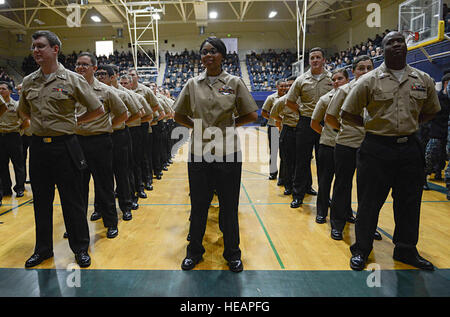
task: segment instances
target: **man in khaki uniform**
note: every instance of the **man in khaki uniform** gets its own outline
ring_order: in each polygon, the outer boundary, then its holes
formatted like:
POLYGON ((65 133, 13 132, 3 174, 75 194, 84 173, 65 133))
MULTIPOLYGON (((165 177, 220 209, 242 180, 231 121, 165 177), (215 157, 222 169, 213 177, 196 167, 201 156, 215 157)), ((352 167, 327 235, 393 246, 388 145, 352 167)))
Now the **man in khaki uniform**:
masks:
POLYGON ((278 166, 277 162, 279 143, 279 132, 276 126, 276 120, 270 117, 270 113, 271 109, 276 101, 286 93, 286 84, 284 80, 281 79, 277 81, 276 86, 277 92, 274 93, 268 96, 263 105, 261 115, 268 120, 267 124, 268 128, 269 156, 270 154, 269 165, 269 179, 272 180, 277 179, 278 171, 278 166))
POLYGON ((358 209, 355 228, 356 240, 350 249, 352 253, 350 267, 355 270, 363 270, 373 246, 373 234, 377 225, 379 213, 391 189, 392 191, 395 226, 393 241, 395 245, 393 258, 397 260, 425 270, 434 270, 434 265, 419 255, 416 247, 418 240, 421 199, 424 179, 424 160, 420 144, 415 133, 419 128, 419 124, 432 118, 440 109, 434 82, 429 75, 406 64, 407 47, 403 34, 392 31, 385 36, 382 43, 385 60, 377 69, 359 79, 346 98, 342 107, 341 118, 359 126, 364 126, 366 134, 359 151, 357 171, 358 209), (361 115, 364 110, 364 120, 361 115))
POLYGON ((89 243, 89 232, 82 192, 82 173, 87 165, 77 138, 74 134, 76 125, 93 120, 104 113, 103 106, 88 83, 82 76, 67 70, 57 60, 61 46, 61 42, 55 34, 49 31, 38 31, 32 35, 32 46, 33 56, 40 68, 24 78, 19 104, 19 111, 22 118, 31 120, 32 143, 30 147, 30 175, 33 194, 36 225, 36 246, 33 254, 25 263, 25 267, 32 267, 53 256, 52 229, 52 221, 54 193, 56 185, 61 199, 62 209, 69 240, 69 246, 75 254, 75 259, 80 267, 86 267, 90 265, 91 261, 88 251, 89 243), (75 117, 77 101, 88 109, 85 114, 80 117, 75 117))
POLYGON ((22 123, 18 111, 18 102, 11 98, 12 87, 10 83, 4 82, 0 82, 0 94, 3 99, 6 106, 7 110, 4 114, 0 116, 0 190, 0 199, 3 194, 5 196, 12 195, 11 186, 12 188, 11 178, 9 170, 9 161, 11 160, 14 169, 15 179, 14 191, 16 192, 16 197, 23 197, 25 188, 25 172, 23 164, 23 155, 22 140, 20 135, 24 129, 29 125, 29 119, 22 123))
POLYGON ((132 89, 132 78, 128 75, 123 75, 120 79, 120 85, 125 89, 127 89, 138 105, 142 106, 143 116, 139 119, 129 123, 128 124, 131 139, 132 175, 132 186, 134 198, 134 203, 137 204, 139 198, 147 199, 147 194, 145 193, 144 188, 142 169, 144 148, 143 137, 143 128, 142 124, 153 120, 153 112, 151 107, 148 103, 143 95, 132 89))
POLYGON ((316 166, 318 170, 318 150, 320 135, 310 127, 311 116, 317 102, 321 96, 332 90, 331 74, 324 69, 325 62, 324 51, 320 48, 314 48, 310 50, 309 57, 310 70, 298 77, 287 94, 287 106, 300 114, 296 132, 297 136, 296 141, 296 160, 295 175, 293 187, 293 200, 291 204, 291 208, 297 208, 301 206, 305 194, 318 195, 312 188, 312 177, 311 170, 312 150, 315 149, 316 157, 316 166))
MULTIPOLYGON (((92 88, 102 103, 105 111, 103 115, 90 122, 79 125, 76 130, 80 143, 87 161, 88 167, 84 172, 83 192, 87 212, 88 206, 90 176, 92 175, 94 181, 95 205, 95 210, 92 215, 91 220, 102 218, 104 225, 107 229, 107 238, 115 238, 118 234, 118 223, 114 191, 113 161, 113 144, 111 136, 114 127, 124 123, 128 118, 127 107, 113 90, 104 84, 98 81, 94 76, 97 66, 97 59, 93 54, 85 52, 78 55, 75 71, 85 78, 92 88)), ((79 103, 77 111, 81 116, 87 109, 79 103)))
MULTIPOLYGON (((295 147, 296 141, 296 129, 299 118, 298 110, 297 112, 286 106, 287 95, 284 95, 276 100, 270 112, 270 117, 277 121, 282 127, 279 139, 280 155, 281 162, 280 163, 280 167, 284 167, 284 171, 280 168, 282 180, 282 184, 285 188, 284 195, 291 195, 292 193, 293 183, 295 171, 296 153, 295 147)), ((288 90, 296 79, 293 77, 286 80, 286 90, 288 90)))
POLYGON ((118 74, 115 70, 114 66, 110 65, 100 65, 96 72, 97 79, 112 89, 119 96, 126 106, 128 111, 129 117, 126 122, 113 127, 112 139, 113 145, 113 169, 116 182, 116 190, 119 206, 123 214, 122 220, 128 221, 132 219, 132 215, 131 211, 133 206, 133 199, 134 195, 131 188, 129 172, 130 166, 129 148, 131 145, 129 142, 130 138, 128 124, 141 118, 141 113, 139 107, 128 92, 118 88, 117 78, 118 74))

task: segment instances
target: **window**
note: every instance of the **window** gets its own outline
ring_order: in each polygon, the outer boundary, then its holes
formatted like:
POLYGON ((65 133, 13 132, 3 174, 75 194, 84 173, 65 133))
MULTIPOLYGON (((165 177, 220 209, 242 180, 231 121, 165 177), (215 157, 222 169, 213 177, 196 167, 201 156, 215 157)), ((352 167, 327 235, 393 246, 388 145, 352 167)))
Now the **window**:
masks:
POLYGON ((96 41, 96 55, 99 56, 104 56, 108 57, 111 54, 113 54, 113 41, 96 41))

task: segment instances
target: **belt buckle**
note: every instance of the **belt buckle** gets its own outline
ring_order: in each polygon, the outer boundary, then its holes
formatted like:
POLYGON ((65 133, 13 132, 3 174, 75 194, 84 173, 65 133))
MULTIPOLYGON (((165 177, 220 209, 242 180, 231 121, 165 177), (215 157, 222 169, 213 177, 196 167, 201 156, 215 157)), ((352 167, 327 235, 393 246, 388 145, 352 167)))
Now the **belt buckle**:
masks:
POLYGON ((396 142, 399 143, 406 143, 408 141, 408 137, 406 136, 404 137, 398 138, 396 142))
POLYGON ((51 143, 52 142, 52 138, 48 137, 44 138, 43 137, 43 142, 46 143, 51 143))

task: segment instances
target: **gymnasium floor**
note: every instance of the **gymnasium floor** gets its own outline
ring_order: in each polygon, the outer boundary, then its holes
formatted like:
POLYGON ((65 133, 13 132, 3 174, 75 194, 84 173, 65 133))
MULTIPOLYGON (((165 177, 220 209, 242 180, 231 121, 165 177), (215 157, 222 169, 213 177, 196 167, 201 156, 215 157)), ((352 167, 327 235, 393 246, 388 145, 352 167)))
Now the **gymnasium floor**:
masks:
MULTIPOLYGON (((420 235, 418 249, 422 256, 431 261, 438 268, 433 272, 424 272, 392 260, 394 226, 391 197, 387 200, 380 214, 378 229, 384 239, 376 242, 368 263, 374 270, 352 271, 349 266, 350 253, 349 246, 354 242, 354 224, 347 224, 342 242, 330 239, 330 223, 315 224, 315 196, 306 196, 302 208, 290 209, 291 196, 283 196, 283 188, 267 178, 267 152, 263 151, 259 161, 243 163, 239 214, 242 257, 245 271, 238 274, 230 272, 222 256, 223 240, 218 225, 218 209, 217 196, 213 199, 204 241, 206 252, 203 260, 191 271, 182 271, 180 265, 186 250, 190 207, 186 164, 183 160, 187 151, 186 143, 161 180, 154 180, 154 191, 147 191, 148 198, 139 200, 140 208, 133 212, 133 219, 127 222, 122 220, 119 210, 119 236, 108 240, 102 221, 89 222, 91 235, 90 252, 92 263, 88 269, 73 270, 74 257, 63 234, 65 230, 58 195, 54 203, 54 257, 32 269, 24 269, 24 262, 33 252, 35 240, 33 201, 30 185, 26 185, 25 197, 4 197, 0 212, 0 296, 5 297, 186 297, 347 297, 400 296, 441 297, 450 295, 450 202, 446 200, 444 183, 430 180, 432 190, 423 192, 420 235)), ((252 154, 268 145, 265 127, 252 130, 260 136, 257 143, 243 146, 252 154)), ((313 161, 313 187, 317 190, 316 168, 313 161)), ((93 211, 93 190, 91 185, 89 217, 93 211)), ((353 194, 353 210, 357 208, 355 184, 353 194)))

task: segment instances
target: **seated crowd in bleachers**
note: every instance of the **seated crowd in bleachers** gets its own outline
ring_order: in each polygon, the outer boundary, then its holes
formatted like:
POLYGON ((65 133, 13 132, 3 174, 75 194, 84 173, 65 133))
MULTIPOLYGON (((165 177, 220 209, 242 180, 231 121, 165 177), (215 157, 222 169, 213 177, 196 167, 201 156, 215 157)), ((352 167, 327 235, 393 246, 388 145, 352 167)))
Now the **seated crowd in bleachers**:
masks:
MULTIPOLYGON (((201 73, 204 69, 201 63, 201 57, 199 53, 185 49, 182 53, 175 53, 167 52, 165 57, 166 61, 166 67, 163 84, 163 88, 169 89, 172 95, 177 95, 181 90, 189 78, 196 76, 201 73)), ((230 54, 227 54, 223 61, 223 69, 233 75, 242 77, 239 60, 237 53, 230 54)))
POLYGON ((6 72, 1 66, 0 69, 0 81, 11 83, 11 84, 13 87, 15 86, 14 81, 6 72))

